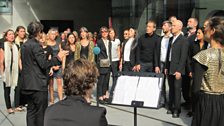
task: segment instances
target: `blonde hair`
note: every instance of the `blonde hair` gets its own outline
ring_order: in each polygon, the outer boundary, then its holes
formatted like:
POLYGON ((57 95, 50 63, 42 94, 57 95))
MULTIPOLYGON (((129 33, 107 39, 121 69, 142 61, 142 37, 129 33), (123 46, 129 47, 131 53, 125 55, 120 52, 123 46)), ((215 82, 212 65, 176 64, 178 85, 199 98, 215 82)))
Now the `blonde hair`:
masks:
POLYGON ((42 33, 40 37, 40 40, 38 41, 43 41, 43 45, 46 46, 47 46, 48 37, 47 34, 43 33, 42 33))
POLYGON ((47 34, 49 35, 50 34, 53 32, 55 32, 56 34, 57 30, 53 28, 52 28, 50 29, 49 29, 47 34))

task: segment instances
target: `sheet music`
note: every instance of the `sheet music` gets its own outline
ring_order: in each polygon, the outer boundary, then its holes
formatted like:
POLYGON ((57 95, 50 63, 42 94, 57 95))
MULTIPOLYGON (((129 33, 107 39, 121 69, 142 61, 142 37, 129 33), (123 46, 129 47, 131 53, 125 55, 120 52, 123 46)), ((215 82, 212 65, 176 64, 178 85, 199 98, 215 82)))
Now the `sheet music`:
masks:
POLYGON ((151 107, 157 107, 159 98, 160 91, 159 82, 159 78, 151 77, 140 77, 139 84, 136 92, 136 96, 135 100, 138 101, 144 101, 144 106, 151 107))
POLYGON ((140 77, 130 76, 122 76, 118 78, 116 87, 115 88, 113 99, 112 103, 122 104, 127 105, 131 105, 131 101, 135 98, 135 94, 139 78, 140 77))
POLYGON ((162 78, 154 77, 147 77, 129 76, 120 76, 117 81, 117 84, 114 91, 114 96, 112 102, 112 103, 116 104, 127 105, 131 105, 131 103, 133 100, 138 101, 143 101, 144 103, 143 107, 157 107, 161 89, 162 85, 162 78))

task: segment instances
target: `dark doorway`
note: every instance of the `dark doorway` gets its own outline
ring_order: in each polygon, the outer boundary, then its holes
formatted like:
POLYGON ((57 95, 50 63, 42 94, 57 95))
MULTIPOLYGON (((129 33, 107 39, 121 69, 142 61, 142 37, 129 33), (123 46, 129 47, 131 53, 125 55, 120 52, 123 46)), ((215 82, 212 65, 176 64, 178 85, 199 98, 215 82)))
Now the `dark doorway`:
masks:
POLYGON ((58 29, 59 33, 63 32, 65 30, 68 28, 71 28, 69 29, 73 30, 74 24, 73 25, 73 20, 41 20, 41 22, 44 26, 44 32, 47 33, 50 28, 54 28, 58 29))

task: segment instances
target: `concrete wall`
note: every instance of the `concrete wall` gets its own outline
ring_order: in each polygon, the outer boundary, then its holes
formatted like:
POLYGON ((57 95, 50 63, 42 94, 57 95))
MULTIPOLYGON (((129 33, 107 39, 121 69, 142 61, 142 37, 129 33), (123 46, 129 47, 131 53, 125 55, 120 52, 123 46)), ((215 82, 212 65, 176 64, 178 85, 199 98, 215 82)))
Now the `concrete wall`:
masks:
POLYGON ((1 14, 0 17, 0 32, 2 32, 10 28, 15 29, 18 25, 22 25, 26 27, 31 21, 38 20, 73 20, 74 24, 74 29, 76 30, 80 30, 78 29, 82 26, 88 27, 89 31, 98 31, 101 26, 108 26, 108 19, 111 14, 111 4, 110 0, 46 0, 13 0, 13 13, 12 15, 8 14, 1 14))
POLYGON ((110 0, 47 0, 47 3, 46 0, 28 0, 33 8, 33 9, 37 16, 40 20, 73 20, 74 22, 74 29, 77 30, 82 26, 88 27, 89 31, 97 31, 103 25, 108 26, 108 17, 110 16, 111 10, 110 0))

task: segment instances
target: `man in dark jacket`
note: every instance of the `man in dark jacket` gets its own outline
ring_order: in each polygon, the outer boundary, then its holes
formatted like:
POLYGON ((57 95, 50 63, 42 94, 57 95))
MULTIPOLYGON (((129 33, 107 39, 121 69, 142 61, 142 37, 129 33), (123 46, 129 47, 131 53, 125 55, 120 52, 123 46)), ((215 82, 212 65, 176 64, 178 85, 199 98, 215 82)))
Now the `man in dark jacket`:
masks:
POLYGON ((170 40, 169 43, 167 55, 166 60, 166 69, 168 69, 168 74, 169 94, 169 107, 167 113, 168 114, 173 114, 173 118, 178 118, 181 111, 180 103, 181 101, 181 91, 182 77, 185 73, 185 69, 188 53, 188 48, 189 44, 187 40, 181 33, 181 32, 183 25, 181 21, 179 19, 172 24, 172 29, 171 29, 173 36, 170 40))
POLYGON ((28 29, 29 37, 28 41, 21 46, 22 71, 21 75, 22 81, 23 82, 21 86, 22 91, 25 96, 26 94, 28 104, 27 111, 27 126, 43 126, 44 114, 46 108, 47 108, 48 104, 47 83, 47 79, 46 70, 50 67, 59 64, 63 58, 69 52, 65 51, 60 51, 57 56, 58 57, 54 57, 49 61, 41 46, 38 40, 40 39, 43 29, 43 25, 39 22, 31 22, 28 26, 27 31, 28 29))

